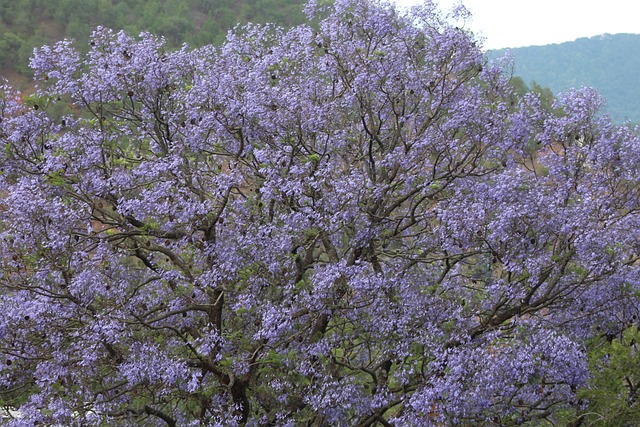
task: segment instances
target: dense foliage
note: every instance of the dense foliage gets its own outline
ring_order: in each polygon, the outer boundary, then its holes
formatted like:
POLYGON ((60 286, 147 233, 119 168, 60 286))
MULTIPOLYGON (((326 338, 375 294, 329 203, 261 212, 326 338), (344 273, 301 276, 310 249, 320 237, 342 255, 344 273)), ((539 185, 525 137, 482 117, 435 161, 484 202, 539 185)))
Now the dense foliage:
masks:
POLYGON ((582 421, 584 425, 619 427, 634 426, 640 424, 640 398, 638 394, 640 389, 640 354, 637 347, 640 340, 640 336, 637 325, 633 325, 616 336, 609 335, 608 339, 595 338, 588 344, 590 369, 592 376, 589 387, 579 391, 578 397, 585 400, 588 404, 587 409, 581 413, 577 419, 582 421))
POLYGON ((259 23, 274 22, 287 27, 304 22, 303 6, 305 1, 297 0, 102 0, 58 0, 54 1, 32 0, 0 0, 0 73, 14 76, 15 72, 29 76, 28 60, 34 48, 65 38, 76 38, 82 51, 86 51, 84 44, 92 30, 99 25, 111 28, 119 28, 136 35, 145 31, 164 36, 169 46, 178 47, 184 42, 196 47, 214 43, 221 43, 229 30, 239 23, 255 22, 259 23))
POLYGON ((629 330, 617 352, 631 352, 638 312, 640 225, 640 143, 637 130, 614 126, 599 111, 601 100, 592 89, 566 93, 549 107, 534 94, 517 97, 501 62, 488 63, 471 36, 447 24, 429 2, 404 17, 387 5, 357 0, 340 0, 318 27, 298 26, 286 32, 273 26, 250 26, 230 36, 222 46, 172 51, 148 33, 138 39, 101 27, 93 33, 88 54, 80 55, 69 41, 38 49, 31 63, 39 80, 38 98, 24 105, 7 86, 0 102, 0 294, 1 403, 20 414, 5 425, 132 426, 302 425, 325 426, 535 425, 564 419, 585 420, 591 367, 605 362, 602 357, 587 358, 586 345, 629 330), (48 113, 57 103, 73 106, 62 118, 48 113))
MULTIPOLYGON (((515 62, 515 73, 523 78, 525 82, 535 81, 557 92, 587 86, 597 88, 607 100, 606 110, 619 122, 628 119, 640 124, 640 76, 638 72, 640 68, 640 34, 616 34, 578 39, 572 42, 541 46, 534 46, 511 49, 515 62)), ((506 50, 490 51, 491 56, 503 56, 506 50)))

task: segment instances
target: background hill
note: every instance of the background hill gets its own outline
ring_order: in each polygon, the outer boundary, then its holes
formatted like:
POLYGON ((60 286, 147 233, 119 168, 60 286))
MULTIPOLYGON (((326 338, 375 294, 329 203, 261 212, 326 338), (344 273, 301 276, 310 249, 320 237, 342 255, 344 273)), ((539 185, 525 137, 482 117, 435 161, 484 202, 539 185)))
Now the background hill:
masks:
POLYGON ((29 59, 34 47, 54 42, 66 37, 75 38, 80 46, 87 42, 91 31, 98 25, 124 30, 131 34, 137 34, 143 31, 165 36, 170 46, 178 46, 185 42, 194 47, 212 43, 217 44, 223 41, 227 31, 238 23, 255 22, 274 22, 287 27, 306 21, 302 11, 306 0, 90 0, 0 0, 0 74, 16 85, 25 84, 30 80, 29 59))
MULTIPOLYGON (((0 0, 0 76, 4 76, 15 86, 28 90, 31 78, 28 62, 34 47, 52 43, 66 37, 76 38, 80 47, 86 43, 92 30, 98 25, 124 30, 131 34, 147 31, 165 36, 169 45, 175 47, 185 42, 195 47, 211 43, 218 44, 222 42, 228 30, 238 23, 255 22, 274 22, 287 27, 305 22, 302 10, 306 0, 51 0, 0 0)), ((608 110, 617 121, 628 119, 640 123, 640 35, 618 34, 579 39, 569 43, 511 49, 515 59, 514 75, 519 76, 531 89, 549 88, 555 93, 583 85, 596 87, 608 101, 608 110)), ((490 57, 502 56, 506 50, 488 51, 490 57)))
MULTIPOLYGON (((608 34, 595 37, 579 39, 566 43, 510 49, 515 58, 514 75, 519 76, 529 85, 534 81, 544 87, 548 87, 555 93, 582 86, 593 86, 607 99, 609 112, 618 121, 629 119, 640 124, 640 34, 608 34)), ((489 56, 494 57, 505 54, 506 50, 489 51, 489 56)))

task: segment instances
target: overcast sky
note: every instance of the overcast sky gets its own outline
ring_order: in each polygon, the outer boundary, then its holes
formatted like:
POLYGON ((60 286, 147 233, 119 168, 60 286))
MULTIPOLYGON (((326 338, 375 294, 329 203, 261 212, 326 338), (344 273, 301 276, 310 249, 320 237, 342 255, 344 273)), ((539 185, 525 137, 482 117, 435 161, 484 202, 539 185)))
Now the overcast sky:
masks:
MULTIPOLYGON (((640 0, 537 0, 533 1, 517 0, 463 0, 462 2, 471 12, 474 18, 465 25, 475 33, 485 38, 484 47, 490 49, 539 45, 571 41, 581 37, 588 37, 608 33, 640 33, 640 0)), ((459 2, 458 0, 434 0, 446 11, 459 2)), ((398 5, 418 4, 421 0, 395 0, 398 5)))

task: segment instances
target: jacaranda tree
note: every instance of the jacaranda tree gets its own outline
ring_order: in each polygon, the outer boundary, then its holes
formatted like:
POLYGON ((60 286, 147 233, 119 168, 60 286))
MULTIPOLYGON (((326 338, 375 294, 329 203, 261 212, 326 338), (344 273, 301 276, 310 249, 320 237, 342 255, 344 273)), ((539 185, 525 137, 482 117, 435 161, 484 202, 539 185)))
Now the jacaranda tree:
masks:
POLYGON ((429 2, 405 15, 387 5, 358 0, 338 0, 320 23, 284 31, 272 26, 250 26, 230 34, 223 46, 166 51, 162 40, 145 33, 138 38, 101 28, 93 32, 89 54, 81 57, 68 40, 36 51, 31 62, 40 86, 37 95, 22 101, 6 86, 0 105, 0 345, 1 351, 0 402, 14 410, 7 426, 398 426, 513 425, 555 423, 555 414, 585 407, 578 390, 591 384, 584 342, 595 337, 615 336, 638 320, 640 234, 640 143, 637 130, 615 126, 599 111, 601 99, 588 88, 567 93, 550 108, 533 95, 514 96, 509 85, 508 60, 488 64, 472 35, 447 23, 429 2))

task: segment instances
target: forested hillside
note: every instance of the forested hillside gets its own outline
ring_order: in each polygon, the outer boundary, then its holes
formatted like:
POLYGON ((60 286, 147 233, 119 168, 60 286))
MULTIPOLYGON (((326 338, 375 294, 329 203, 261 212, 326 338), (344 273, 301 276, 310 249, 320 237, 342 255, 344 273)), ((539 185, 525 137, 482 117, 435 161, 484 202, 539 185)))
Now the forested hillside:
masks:
POLYGON ((85 45, 93 29, 99 25, 124 30, 131 34, 137 34, 142 31, 165 36, 170 46, 176 46, 185 42, 192 46, 221 42, 229 29, 238 23, 255 22, 275 22, 288 27, 303 22, 304 18, 303 10, 304 0, 96 0, 89 1, 83 0, 0 0, 0 73, 15 83, 23 83, 30 75, 28 64, 34 47, 50 43, 66 37, 75 38, 79 45, 85 45))
MULTIPOLYGON (((630 119, 635 122, 640 122, 640 39, 640 34, 622 34, 608 35, 579 39, 568 43, 510 49, 515 58, 515 67, 514 74, 520 76, 528 84, 534 81, 543 86, 551 88, 554 93, 584 86, 595 87, 607 100, 608 110, 616 120, 630 119)), ((491 56, 503 55, 505 50, 489 52, 491 56)))
MULTIPOLYGON (((176 47, 186 42, 193 47, 211 43, 218 44, 222 42, 228 30, 238 23, 255 22, 273 22, 289 27, 304 21, 303 6, 306 0, 97 0, 89 2, 82 0, 0 0, 0 74, 17 86, 23 86, 32 79, 28 61, 34 48, 67 37, 77 39, 79 46, 84 46, 94 28, 99 25, 124 30, 130 34, 139 34, 142 30, 164 36, 169 46, 176 47)), ((630 119, 635 122, 640 122, 640 46, 640 35, 618 34, 579 39, 568 43, 511 49, 515 59, 514 75, 519 76, 532 88, 532 82, 551 89, 555 93, 582 86, 594 86, 607 99, 609 111, 616 120, 630 119)), ((491 57, 503 55, 505 50, 488 52, 491 57)))

